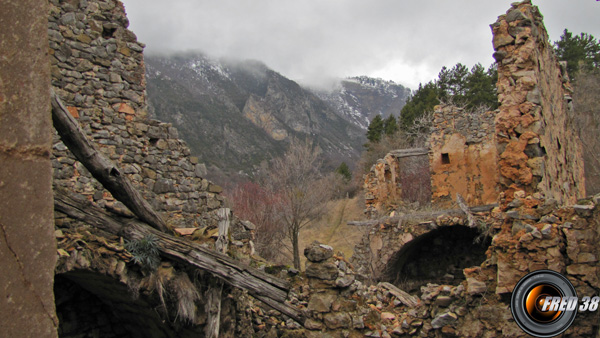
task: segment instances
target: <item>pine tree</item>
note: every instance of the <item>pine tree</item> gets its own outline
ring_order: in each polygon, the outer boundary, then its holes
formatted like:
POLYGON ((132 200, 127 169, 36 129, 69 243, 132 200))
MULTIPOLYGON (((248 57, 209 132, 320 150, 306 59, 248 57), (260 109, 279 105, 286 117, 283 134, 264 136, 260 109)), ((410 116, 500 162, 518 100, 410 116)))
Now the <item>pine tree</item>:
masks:
POLYGON ((384 121, 384 134, 390 136, 394 134, 399 130, 398 125, 395 116, 391 115, 384 121))
POLYGON ((345 162, 342 162, 339 167, 335 170, 336 173, 342 176, 345 181, 348 182, 351 180, 352 176, 352 174, 348 166, 345 162))
POLYGON ((438 98, 440 90, 439 89, 434 82, 431 81, 424 85, 424 86, 420 84, 418 88, 407 101, 406 105, 402 108, 400 116, 401 127, 406 131, 413 123, 413 121, 425 113, 432 110, 434 106, 439 104, 440 102, 438 98))
POLYGON ((497 69, 494 64, 486 71, 482 65, 478 63, 471 70, 466 79, 466 92, 464 96, 466 107, 470 109, 483 105, 493 109, 497 108, 498 102, 496 93, 497 69))
POLYGON ((570 77, 575 77, 576 73, 582 68, 585 70, 591 70, 595 68, 600 68, 600 44, 591 34, 585 33, 580 33, 580 35, 574 35, 566 29, 565 29, 559 40, 554 43, 555 47, 555 51, 560 61, 567 61, 567 71, 570 77))
POLYGON ((380 115, 376 115, 371 122, 368 127, 367 133, 366 135, 369 142, 376 143, 380 141, 383 133, 384 131, 384 122, 380 115))

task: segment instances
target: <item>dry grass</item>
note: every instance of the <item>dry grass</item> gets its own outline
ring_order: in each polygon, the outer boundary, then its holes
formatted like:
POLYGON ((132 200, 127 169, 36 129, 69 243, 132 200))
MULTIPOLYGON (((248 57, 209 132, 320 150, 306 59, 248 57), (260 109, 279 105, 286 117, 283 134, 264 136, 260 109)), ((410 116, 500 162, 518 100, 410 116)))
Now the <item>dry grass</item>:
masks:
POLYGON ((175 309, 177 314, 175 321, 179 320, 183 322, 187 322, 194 323, 196 319, 196 302, 201 300, 201 297, 195 286, 190 280, 186 273, 182 272, 176 272, 174 268, 170 266, 164 267, 160 266, 150 277, 150 288, 156 292, 166 314, 169 308, 167 304, 171 303, 175 309))
MULTIPOLYGON (((301 251, 302 252, 306 246, 316 240, 321 243, 329 245, 333 247, 335 252, 341 251, 347 259, 352 256, 354 247, 361 239, 363 235, 362 229, 352 226, 347 225, 347 221, 366 219, 363 213, 364 207, 364 201, 358 197, 347 199, 341 199, 328 202, 326 209, 327 213, 312 224, 301 230, 299 239, 301 251)), ((304 267, 306 259, 302 254, 301 257, 302 267, 304 267)))

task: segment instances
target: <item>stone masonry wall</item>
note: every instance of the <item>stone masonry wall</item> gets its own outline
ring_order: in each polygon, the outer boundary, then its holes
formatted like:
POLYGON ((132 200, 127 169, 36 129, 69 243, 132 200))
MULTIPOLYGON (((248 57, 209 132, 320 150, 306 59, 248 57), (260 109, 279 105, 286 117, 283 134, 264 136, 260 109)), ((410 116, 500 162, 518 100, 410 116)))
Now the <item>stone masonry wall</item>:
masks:
POLYGON ((448 105, 435 106, 432 134, 430 138, 430 150, 432 201, 434 205, 441 207, 453 207, 457 192, 465 199, 468 205, 485 205, 495 203, 499 194, 498 183, 498 176, 494 132, 494 112, 486 111, 469 111, 448 105))
POLYGON ((573 126, 570 122, 573 113, 569 107, 571 89, 566 72, 562 72, 542 22, 542 16, 536 7, 527 2, 499 17, 497 22, 491 25, 494 35, 493 44, 495 51, 494 56, 498 65, 498 96, 500 107, 496 120, 496 136, 498 145, 499 165, 502 185, 509 195, 516 189, 523 189, 528 194, 540 192, 555 199, 562 205, 572 203, 585 195, 582 153, 581 146, 573 126))
POLYGON ((414 149, 394 150, 377 162, 365 176, 366 204, 366 214, 373 215, 412 202, 419 201, 422 206, 431 203, 437 208, 448 208, 455 207, 456 194, 460 193, 470 206, 492 204, 496 202, 499 192, 497 153, 495 142, 495 112, 485 111, 469 111, 449 105, 437 105, 434 111, 433 125, 429 139, 429 149, 414 149))
MULTIPOLYGON (((215 225, 216 217, 209 212, 223 207, 223 197, 219 195, 222 189, 203 178, 206 173, 203 165, 198 162, 170 124, 148 119, 146 111, 146 99, 143 54, 144 44, 137 41, 135 34, 127 29, 128 23, 122 3, 116 0, 100 0, 94 1, 80 0, 64 1, 52 0, 48 26, 51 59, 52 85, 87 134, 110 159, 118 164, 156 209, 164 214, 170 226, 185 227, 215 225)), ((76 161, 59 139, 55 136, 53 148, 54 185, 58 188, 64 188, 81 193, 100 205, 115 209, 124 209, 124 205, 118 202, 93 179, 82 165, 76 161)))
POLYGON ((396 150, 389 153, 382 159, 377 162, 365 176, 365 180, 364 184, 366 192, 365 196, 366 206, 365 214, 374 215, 380 212, 397 209, 398 207, 417 202, 421 206, 429 204, 431 197, 431 190, 429 174, 429 162, 427 154, 427 149, 423 148, 396 150))
MULTIPOLYGON (((600 288, 599 250, 597 244, 600 232, 598 223, 600 196, 572 203, 583 194, 583 173, 581 167, 581 155, 577 139, 571 135, 569 127, 568 95, 569 85, 553 55, 539 10, 528 0, 515 4, 492 25, 493 41, 500 72, 498 85, 500 106, 495 122, 501 190, 498 196, 499 206, 488 212, 475 215, 473 226, 479 229, 482 235, 491 239, 484 262, 478 266, 463 269, 464 281, 457 287, 446 285, 433 285, 421 286, 423 304, 441 305, 437 313, 434 306, 415 312, 419 314, 416 328, 403 322, 392 324, 423 336, 498 337, 523 337, 527 335, 515 325, 510 312, 510 295, 520 278, 535 270, 548 269, 561 273, 571 281, 580 297, 598 295, 600 288), (449 290, 431 299, 428 292, 432 290, 449 290)), ((430 232, 445 226, 468 225, 461 217, 439 218, 431 222, 418 222, 414 225, 407 224, 398 218, 387 218, 376 224, 355 250, 355 256, 351 259, 359 275, 369 273, 377 279, 389 268, 389 263, 411 243, 430 232)), ((579 313, 574 323, 565 333, 564 337, 597 337, 600 313, 579 313)), ((404 318, 401 313, 394 318, 404 318)), ((455 243, 446 243, 450 248, 455 243)))
MULTIPOLYGON (((217 211, 225 206, 221 188, 205 179, 206 169, 190 151, 171 124, 149 119, 147 113, 143 52, 144 44, 137 41, 135 34, 127 29, 128 22, 122 2, 116 0, 51 0, 47 24, 52 86, 89 138, 102 153, 119 166, 141 193, 176 232, 209 247, 214 246, 219 218, 217 211)), ((163 262, 154 275, 167 280, 157 282, 147 279, 143 272, 131 273, 140 267, 125 259, 122 239, 95 233, 92 228, 57 212, 55 218, 59 260, 56 273, 66 277, 100 299, 111 297, 113 315, 128 314, 120 321, 135 318, 150 331, 175 330, 178 334, 164 334, 170 336, 201 335, 205 323, 203 317, 204 298, 195 298, 194 294, 213 279, 207 274, 203 275, 180 267, 172 269, 169 262, 163 262), (177 315, 177 307, 168 305, 186 301, 198 311, 195 320, 187 322, 177 315), (135 292, 127 293, 126 288, 146 290, 153 304, 133 300, 135 292), (96 279, 112 280, 113 292, 107 292, 105 286, 85 283, 96 279), (174 288, 180 292, 166 291, 177 300, 164 304, 161 288, 174 288), (162 305, 160 317, 146 315, 162 305), (173 279, 163 271, 176 273, 179 279, 173 279), (75 278, 78 273, 88 274, 86 279, 75 278), (142 274, 146 279, 128 277, 142 274), (127 307, 133 302, 137 307, 127 307)), ((66 190, 75 198, 85 199, 91 203, 122 215, 133 216, 125 206, 113 198, 74 157, 57 136, 53 136, 51 157, 55 190, 66 190)), ((61 334, 102 330, 116 330, 122 324, 88 321, 96 315, 92 307, 87 307, 89 314, 74 310, 75 301, 60 306, 61 334)), ((253 250, 253 225, 231 216, 229 255, 248 263, 253 250)), ((239 314, 244 313, 231 310, 247 302, 242 298, 223 298, 221 334, 225 337, 238 335, 231 332, 244 330, 239 314)), ((59 291, 69 295, 68 284, 61 284, 59 291)), ((140 331, 130 325, 126 329, 130 333, 140 331)), ((232 294, 239 295, 241 291, 233 289, 232 294)), ((55 258, 56 252, 48 255, 55 258)))
POLYGON ((56 337, 58 324, 52 287, 54 266, 56 262, 56 243, 54 239, 53 208, 50 155, 52 125, 50 114, 49 58, 47 52, 46 26, 48 6, 46 2, 34 0, 8 0, 2 2, 0 14, 0 102, 0 265, 2 269, 0 276, 0 335, 4 337, 56 337))

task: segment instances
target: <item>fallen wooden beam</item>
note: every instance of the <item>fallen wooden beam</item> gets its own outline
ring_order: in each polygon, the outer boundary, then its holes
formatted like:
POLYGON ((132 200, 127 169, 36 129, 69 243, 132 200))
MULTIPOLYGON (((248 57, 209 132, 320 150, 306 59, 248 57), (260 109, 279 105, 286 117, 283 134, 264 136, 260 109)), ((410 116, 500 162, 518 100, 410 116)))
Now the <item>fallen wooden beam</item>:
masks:
POLYGON ((75 196, 63 191, 55 191, 55 210, 97 228, 122 237, 128 240, 139 240, 151 234, 156 238, 161 255, 208 272, 233 286, 247 291, 253 296, 303 325, 303 318, 299 310, 285 303, 290 287, 289 283, 243 264, 221 253, 203 247, 193 242, 167 234, 157 230, 134 218, 125 218, 110 213, 92 204, 84 198, 75 196))
POLYGON ((63 142, 75 156, 79 162, 83 164, 92 175, 96 179, 118 200, 122 203, 141 220, 153 227, 164 232, 169 228, 161 217, 141 195, 122 171, 96 148, 92 142, 88 139, 76 120, 71 116, 58 96, 52 90, 51 94, 52 116, 54 126, 63 142))
POLYGON ((390 283, 386 282, 381 282, 377 285, 384 288, 391 294, 404 304, 411 308, 416 307, 420 305, 420 301, 418 298, 411 295, 402 290, 390 283))

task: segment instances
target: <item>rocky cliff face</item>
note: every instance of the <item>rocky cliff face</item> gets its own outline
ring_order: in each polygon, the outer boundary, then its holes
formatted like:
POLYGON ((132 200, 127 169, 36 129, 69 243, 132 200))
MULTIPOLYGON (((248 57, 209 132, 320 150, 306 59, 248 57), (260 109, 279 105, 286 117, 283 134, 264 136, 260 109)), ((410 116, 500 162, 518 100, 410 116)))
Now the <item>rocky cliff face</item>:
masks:
POLYGON ((248 173, 263 161, 281 155, 292 138, 310 138, 323 149, 325 154, 337 161, 355 159, 358 155, 364 136, 360 128, 344 119, 315 95, 260 63, 251 61, 245 62, 217 61, 200 54, 188 54, 168 57, 146 56, 149 105, 151 115, 159 119, 173 123, 198 157, 206 164, 248 173))
POLYGON ((370 121, 376 115, 381 115, 385 117, 390 115, 399 116, 400 112, 411 92, 410 89, 394 82, 365 76, 358 76, 342 80, 338 86, 330 91, 316 90, 313 91, 341 116, 355 124, 361 128, 366 130, 370 121))

